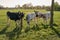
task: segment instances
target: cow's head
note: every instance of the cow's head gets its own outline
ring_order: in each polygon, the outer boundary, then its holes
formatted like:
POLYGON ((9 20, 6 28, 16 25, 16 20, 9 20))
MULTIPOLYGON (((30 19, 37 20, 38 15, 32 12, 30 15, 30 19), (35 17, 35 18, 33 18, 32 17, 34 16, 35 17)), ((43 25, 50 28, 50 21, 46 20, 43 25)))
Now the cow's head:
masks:
POLYGON ((18 14, 19 14, 19 18, 23 18, 24 17, 24 13, 19 11, 18 14))
POLYGON ((40 11, 35 11, 34 9, 34 11, 36 15, 37 18, 38 16, 38 12, 40 11))

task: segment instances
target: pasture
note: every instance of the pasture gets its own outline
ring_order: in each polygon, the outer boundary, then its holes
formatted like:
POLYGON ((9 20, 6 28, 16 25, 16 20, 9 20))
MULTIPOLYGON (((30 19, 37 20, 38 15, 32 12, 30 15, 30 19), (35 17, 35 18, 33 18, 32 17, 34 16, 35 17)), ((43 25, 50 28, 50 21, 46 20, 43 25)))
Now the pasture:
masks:
MULTIPOLYGON (((11 32, 16 26, 15 26, 15 22, 11 20, 10 27, 6 27, 7 24, 7 16, 6 16, 7 11, 17 12, 20 11, 25 13, 25 16, 23 20, 23 27, 22 28, 24 28, 22 29, 22 33, 19 35, 19 38, 17 39, 14 38, 13 40, 60 40, 60 12, 59 11, 54 11, 54 27, 52 28, 49 26, 46 29, 44 25, 40 23, 45 23, 43 22, 43 19, 39 19, 39 21, 38 21, 38 26, 34 27, 34 23, 33 20, 30 22, 31 25, 30 26, 31 29, 27 33, 24 32, 27 26, 27 24, 26 21, 24 20, 28 12, 29 13, 29 12, 34 12, 34 10, 36 10, 36 9, 2 9, 0 10, 0 40, 9 40, 6 37, 4 33, 4 31, 6 32, 11 32), (5 29, 7 29, 5 30, 5 29), (38 28, 39 27, 39 28, 38 28), (4 30, 3 29, 4 29, 4 30), (39 29, 39 30, 38 30, 39 29)), ((37 9, 39 11, 44 13, 44 12, 48 12, 46 10, 39 10, 37 9)), ((49 21, 48 22, 49 23, 49 21)))

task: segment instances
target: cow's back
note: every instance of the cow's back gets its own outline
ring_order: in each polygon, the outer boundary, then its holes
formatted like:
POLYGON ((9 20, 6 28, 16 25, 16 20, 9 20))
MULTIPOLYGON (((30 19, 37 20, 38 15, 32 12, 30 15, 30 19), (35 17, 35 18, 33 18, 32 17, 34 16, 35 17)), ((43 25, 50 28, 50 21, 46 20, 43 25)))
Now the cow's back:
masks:
POLYGON ((7 11, 7 15, 11 20, 15 20, 19 19, 19 17, 18 13, 8 12, 7 11))

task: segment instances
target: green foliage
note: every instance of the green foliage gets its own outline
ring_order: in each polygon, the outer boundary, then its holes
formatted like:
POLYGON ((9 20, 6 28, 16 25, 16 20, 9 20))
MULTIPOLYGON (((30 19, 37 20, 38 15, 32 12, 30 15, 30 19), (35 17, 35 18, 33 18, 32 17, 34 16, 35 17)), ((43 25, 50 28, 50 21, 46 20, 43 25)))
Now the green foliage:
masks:
POLYGON ((60 11, 60 6, 57 1, 56 3, 55 1, 54 6, 54 10, 59 11, 60 11))
MULTIPOLYGON (((58 2, 55 2, 54 5, 53 9, 54 7, 54 11, 60 11, 60 6, 58 2)), ((48 11, 52 10, 51 9, 51 6, 47 6, 44 8, 48 11)))

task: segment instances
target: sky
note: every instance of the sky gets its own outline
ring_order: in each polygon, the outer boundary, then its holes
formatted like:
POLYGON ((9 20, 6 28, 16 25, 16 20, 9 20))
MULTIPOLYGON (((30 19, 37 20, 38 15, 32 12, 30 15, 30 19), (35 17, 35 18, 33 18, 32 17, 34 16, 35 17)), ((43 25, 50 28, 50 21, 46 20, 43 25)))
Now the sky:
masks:
MULTIPOLYGON (((3 5, 5 7, 15 7, 17 5, 23 6, 21 5, 25 4, 32 3, 33 6, 40 5, 41 6, 45 5, 46 6, 50 6, 51 5, 51 1, 53 0, 0 0, 0 5, 3 5)), ((56 3, 57 1, 60 5, 60 0, 55 0, 56 3)))

